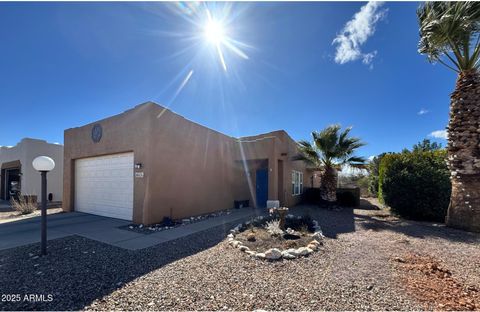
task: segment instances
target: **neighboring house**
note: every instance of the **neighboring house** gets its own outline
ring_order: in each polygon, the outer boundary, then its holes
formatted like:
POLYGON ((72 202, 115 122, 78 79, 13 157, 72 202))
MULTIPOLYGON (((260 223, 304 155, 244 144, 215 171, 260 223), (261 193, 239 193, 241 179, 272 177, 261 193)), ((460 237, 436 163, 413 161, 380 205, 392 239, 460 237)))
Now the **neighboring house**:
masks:
POLYGON ((9 200, 11 196, 16 193, 23 195, 36 195, 39 202, 41 199, 41 175, 33 168, 32 161, 38 156, 50 156, 55 162, 55 167, 48 175, 47 194, 51 194, 52 201, 62 201, 63 191, 63 145, 49 143, 43 140, 24 138, 16 146, 10 147, 0 147, 1 186, 0 198, 4 200, 9 200))
POLYGON ((307 170, 303 161, 294 160, 297 155, 296 144, 285 131, 278 131, 251 137, 233 138, 190 121, 155 103, 147 102, 125 112, 84 126, 65 130, 64 137, 65 150, 64 167, 64 211, 77 211, 130 220, 136 223, 149 224, 159 222, 165 217, 176 219, 232 208, 235 200, 249 200, 250 206, 264 207, 267 200, 279 200, 281 205, 292 206, 299 203, 304 186, 309 187, 312 173, 307 170))

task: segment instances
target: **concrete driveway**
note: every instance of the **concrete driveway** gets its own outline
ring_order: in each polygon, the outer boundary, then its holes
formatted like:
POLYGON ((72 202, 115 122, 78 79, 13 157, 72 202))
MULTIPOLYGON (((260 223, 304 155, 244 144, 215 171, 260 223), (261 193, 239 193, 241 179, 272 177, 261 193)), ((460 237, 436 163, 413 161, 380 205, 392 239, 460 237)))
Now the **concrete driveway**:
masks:
MULTIPOLYGON (((48 230, 47 234, 48 240, 55 239, 71 235, 77 235, 126 249, 135 250, 150 247, 168 241, 200 232, 209 228, 235 221, 242 221, 257 214, 256 210, 249 208, 242 208, 244 209, 233 210, 231 214, 217 217, 186 225, 152 234, 143 234, 123 229, 118 228, 132 223, 131 222, 122 220, 76 212, 62 213, 48 216, 47 223, 48 230)), ((16 221, 0 224, 0 250, 36 243, 40 241, 40 217, 34 217, 27 220, 16 221)))

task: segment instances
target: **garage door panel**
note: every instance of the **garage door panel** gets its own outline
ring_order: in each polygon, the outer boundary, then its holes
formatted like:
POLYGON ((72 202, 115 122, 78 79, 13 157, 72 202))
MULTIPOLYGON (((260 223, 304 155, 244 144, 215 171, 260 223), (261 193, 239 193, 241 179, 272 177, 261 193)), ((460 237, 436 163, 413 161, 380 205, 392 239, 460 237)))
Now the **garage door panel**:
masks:
POLYGON ((75 209, 78 211, 129 220, 132 220, 133 210, 133 153, 126 153, 122 154, 110 155, 76 160, 75 167, 75 209))

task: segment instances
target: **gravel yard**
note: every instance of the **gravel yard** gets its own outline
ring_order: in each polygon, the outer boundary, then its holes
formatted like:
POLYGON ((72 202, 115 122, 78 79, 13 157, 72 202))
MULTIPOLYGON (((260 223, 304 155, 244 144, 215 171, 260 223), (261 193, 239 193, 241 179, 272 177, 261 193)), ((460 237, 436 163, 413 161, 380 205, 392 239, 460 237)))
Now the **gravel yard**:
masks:
POLYGON ((52 302, 2 302, 2 310, 22 310, 26 309, 63 310, 75 309, 102 310, 249 310, 257 309, 274 310, 417 310, 432 306, 415 297, 402 282, 403 272, 393 259, 413 253, 433 257, 449 269, 456 280, 466 285, 480 286, 480 236, 427 223, 408 222, 388 216, 388 212, 366 205, 359 209, 324 210, 313 207, 293 208, 292 213, 307 212, 320 223, 327 237, 323 250, 308 257, 289 261, 269 262, 250 259, 247 255, 229 246, 224 239, 232 224, 218 227, 174 241, 139 251, 128 251, 79 237, 69 237, 49 242, 49 256, 37 259, 34 254, 38 251, 38 244, 0 251, 0 282, 1 294, 53 294, 52 302))

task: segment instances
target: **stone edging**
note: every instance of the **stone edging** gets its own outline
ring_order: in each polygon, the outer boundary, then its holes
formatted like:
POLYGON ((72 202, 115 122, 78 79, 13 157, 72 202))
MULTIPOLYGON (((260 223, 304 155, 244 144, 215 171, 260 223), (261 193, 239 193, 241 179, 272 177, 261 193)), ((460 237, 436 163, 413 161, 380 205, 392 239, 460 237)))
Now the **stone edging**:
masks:
MULTIPOLYGON (((307 246, 296 248, 298 249, 293 248, 282 250, 277 248, 273 248, 269 249, 263 253, 259 253, 252 251, 240 241, 235 239, 235 236, 240 233, 240 230, 244 225, 248 226, 251 222, 247 222, 243 224, 239 224, 229 232, 231 233, 227 235, 228 242, 232 247, 236 248, 252 257, 259 259, 275 260, 286 259, 293 259, 309 255, 315 251, 317 251, 322 243, 324 236, 318 223, 315 219, 313 221, 315 233, 311 234, 312 241, 307 244, 307 246)), ((257 221, 260 221, 265 218, 262 216, 260 216, 254 219, 257 221)), ((293 217, 291 214, 286 217, 293 217)))

